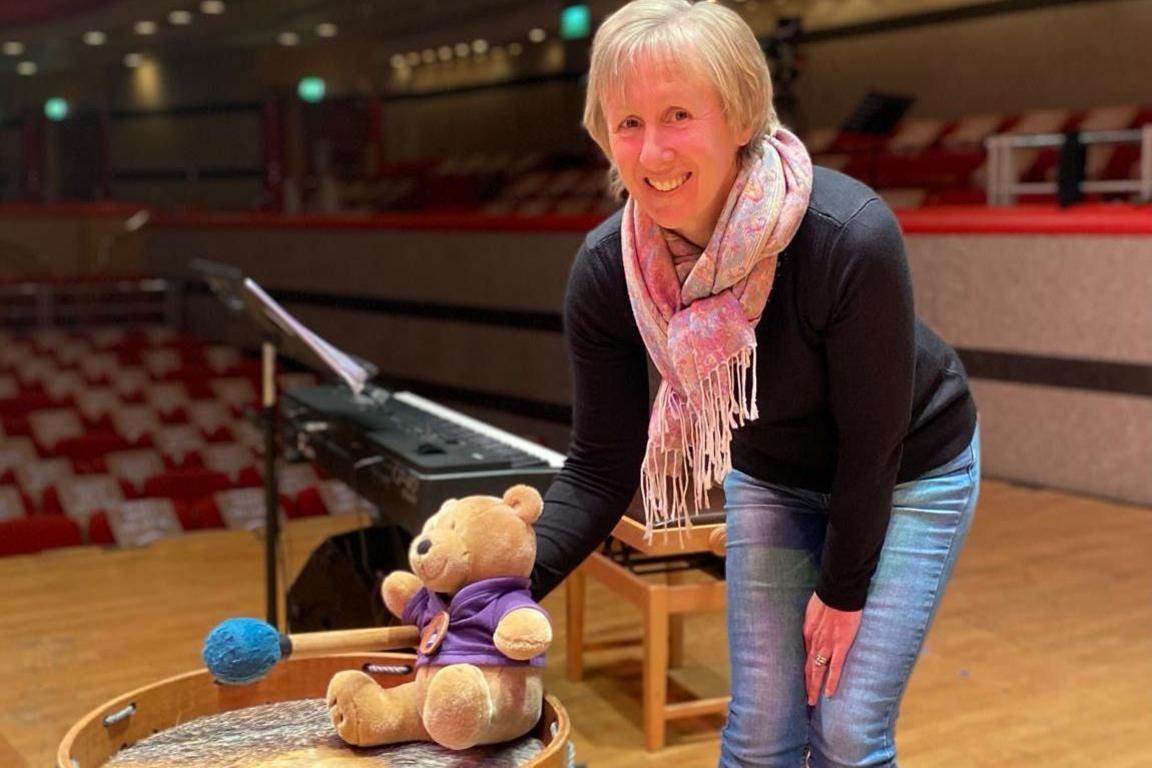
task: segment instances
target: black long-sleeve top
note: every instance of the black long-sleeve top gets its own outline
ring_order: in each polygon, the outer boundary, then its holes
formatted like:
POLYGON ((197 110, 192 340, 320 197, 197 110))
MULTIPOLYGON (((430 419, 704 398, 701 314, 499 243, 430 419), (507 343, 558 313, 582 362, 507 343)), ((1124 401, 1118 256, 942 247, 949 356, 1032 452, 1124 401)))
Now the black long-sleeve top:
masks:
MULTIPOLYGON (((773 288, 756 330, 759 419, 734 432, 732 444, 733 467, 761 480, 830 494, 828 529, 816 591, 827 605, 843 610, 862 609, 887 529, 894 486, 952 460, 972 439, 977 415, 963 367, 953 350, 915 317, 910 277, 900 227, 888 207, 867 187, 837 172, 817 167, 809 208, 795 237, 779 257, 773 288)), ((623 270, 619 211, 590 233, 577 254, 569 280, 564 315, 573 379, 573 428, 567 462, 545 496, 544 512, 536 525, 538 551, 532 591, 539 597, 551 590, 609 535, 635 494, 646 444, 649 407, 647 354, 631 311, 623 270)))

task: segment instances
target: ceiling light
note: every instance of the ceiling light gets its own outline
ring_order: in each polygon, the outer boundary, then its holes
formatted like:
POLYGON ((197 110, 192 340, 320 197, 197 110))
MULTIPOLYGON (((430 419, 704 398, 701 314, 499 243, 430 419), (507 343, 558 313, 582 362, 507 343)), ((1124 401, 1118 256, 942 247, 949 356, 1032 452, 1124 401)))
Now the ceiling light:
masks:
POLYGON ((292 47, 298 45, 300 41, 299 34, 292 32, 286 31, 278 34, 276 40, 281 46, 292 47))
POLYGON ((152 21, 145 20, 136 22, 133 27, 135 32, 140 35, 146 36, 155 34, 157 31, 157 24, 152 21))
POLYGON ((25 51, 25 47, 23 43, 15 41, 4 42, 2 48, 4 54, 10 56, 21 56, 25 51))
POLYGON ((107 36, 104 32, 96 30, 84 32, 82 38, 84 43, 91 46, 99 46, 105 44, 107 41, 107 36))
POLYGON ((431 49, 424 49, 421 54, 421 58, 423 62, 429 64, 435 62, 436 58, 436 52, 431 49))
POLYGON ((168 15, 168 20, 171 24, 181 26, 191 24, 193 20, 193 14, 186 10, 173 10, 168 15))
POLYGON ((199 5, 199 8, 202 13, 206 15, 219 15, 224 13, 226 9, 225 3, 220 0, 202 0, 199 5))
POLYGON ((399 53, 396 53, 391 56, 390 62, 392 67, 398 69, 405 67, 406 63, 404 55, 399 53))
POLYGON ((21 61, 16 66, 17 73, 24 76, 31 76, 37 74, 38 68, 34 62, 28 61, 21 61))
POLYGON ((472 42, 472 49, 477 54, 483 54, 487 52, 489 48, 489 45, 487 41, 483 39, 477 39, 472 42))
POLYGON ((135 68, 141 65, 143 61, 143 56, 138 53, 128 53, 123 58, 123 64, 129 68, 135 68))
POLYGON ((419 53, 414 51, 406 54, 405 59, 408 65, 413 67, 419 65, 421 61, 421 57, 419 53))
POLYGON ((462 58, 466 57, 471 53, 471 48, 468 43, 458 43, 455 47, 455 53, 457 57, 462 58))
POLYGON ((337 36, 339 29, 335 23, 325 22, 317 25, 315 29, 317 36, 324 38, 331 38, 337 36))
POLYGON ((510 55, 517 56, 521 54, 523 49, 522 45, 518 42, 511 42, 507 47, 508 52, 510 55))
POLYGON ((451 46, 443 45, 438 48, 437 51, 438 58, 442 61, 447 61, 453 58, 453 50, 451 46))
POLYGON ((528 38, 531 42, 536 43, 542 42, 547 38, 547 34, 543 28, 534 28, 528 32, 528 38))

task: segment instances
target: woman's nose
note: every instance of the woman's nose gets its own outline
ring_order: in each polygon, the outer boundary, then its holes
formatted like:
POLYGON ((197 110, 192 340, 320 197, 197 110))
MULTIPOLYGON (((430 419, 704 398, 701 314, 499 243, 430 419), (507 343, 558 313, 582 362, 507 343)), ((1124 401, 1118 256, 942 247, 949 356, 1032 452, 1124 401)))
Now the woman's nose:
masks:
POLYGON ((657 166, 668 158, 671 153, 658 131, 650 130, 645 133, 640 159, 642 164, 646 166, 657 166))

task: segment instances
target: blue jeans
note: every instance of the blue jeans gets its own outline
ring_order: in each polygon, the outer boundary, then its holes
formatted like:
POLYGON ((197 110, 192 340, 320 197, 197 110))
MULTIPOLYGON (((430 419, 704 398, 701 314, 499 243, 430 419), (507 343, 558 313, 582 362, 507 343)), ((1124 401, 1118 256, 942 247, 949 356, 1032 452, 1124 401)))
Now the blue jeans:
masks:
POLYGON ((839 689, 832 699, 822 695, 814 708, 808 707, 803 672, 805 653, 802 631, 805 609, 816 584, 827 525, 828 494, 764 483, 734 470, 726 478, 727 544, 727 602, 732 701, 722 737, 720 764, 723 768, 742 766, 796 768, 895 767, 894 731, 901 698, 968 531, 978 497, 980 468, 979 431, 968 447, 948 463, 894 489, 892 516, 855 641, 846 659, 839 689))

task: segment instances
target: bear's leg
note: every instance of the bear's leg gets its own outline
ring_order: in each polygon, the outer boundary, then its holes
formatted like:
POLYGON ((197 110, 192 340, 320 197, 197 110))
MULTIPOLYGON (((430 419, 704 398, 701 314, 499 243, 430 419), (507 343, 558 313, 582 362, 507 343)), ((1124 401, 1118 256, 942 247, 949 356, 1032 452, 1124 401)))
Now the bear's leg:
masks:
POLYGON ((418 740, 428 741, 429 736, 420 719, 417 706, 417 692, 415 682, 384 689, 364 672, 351 670, 337 673, 330 682, 326 697, 332 722, 338 733, 347 742, 359 747, 418 740))
POLYGON ((476 745, 486 733, 491 722, 493 711, 493 703, 487 680, 479 668, 470 664, 455 664, 439 669, 428 685, 423 708, 424 723, 431 738, 438 743, 452 749, 463 749, 476 745))

